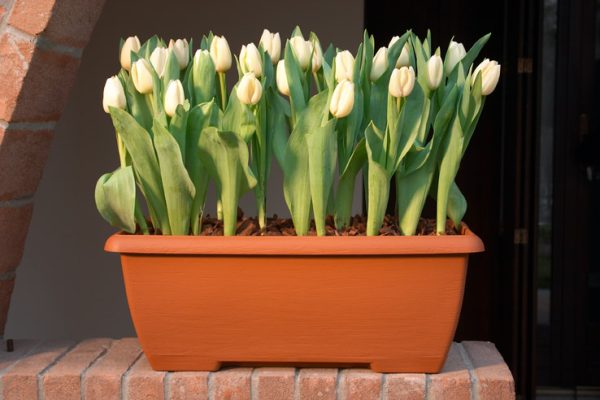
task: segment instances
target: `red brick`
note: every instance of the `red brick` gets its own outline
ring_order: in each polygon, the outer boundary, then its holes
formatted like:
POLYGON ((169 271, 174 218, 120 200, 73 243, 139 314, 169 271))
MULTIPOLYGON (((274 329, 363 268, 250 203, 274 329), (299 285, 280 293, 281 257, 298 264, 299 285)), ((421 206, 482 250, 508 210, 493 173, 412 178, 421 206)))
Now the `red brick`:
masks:
POLYGON ((51 131, 29 131, 10 128, 6 130, 0 128, 0 201, 33 195, 37 189, 48 155, 53 135, 51 131))
POLYGON ((128 400, 164 400, 164 380, 166 373, 161 371, 153 371, 146 357, 142 354, 127 374, 124 381, 125 398, 128 400))
POLYGON ((167 400, 208 400, 208 379, 209 373, 200 371, 201 372, 179 372, 169 373, 166 378, 167 400))
POLYGON ((295 368, 259 368, 254 370, 252 377, 252 386, 253 400, 293 400, 294 396, 295 372, 295 368))
POLYGON ((4 400, 30 400, 38 398, 38 375, 66 352, 73 343, 70 341, 50 341, 40 345, 24 357, 5 373, 1 376, 2 386, 2 395, 4 400))
POLYGON ((210 400, 250 400, 251 396, 251 380, 252 368, 236 368, 223 370, 210 374, 209 379, 210 400))
POLYGON ((471 384, 469 372, 463 360, 458 347, 454 342, 451 347, 445 364, 442 370, 439 374, 435 374, 429 375, 428 396, 427 398, 431 400, 462 400, 471 398, 471 384))
POLYGON ((4 351, 4 349, 0 349, 0 381, 2 380, 1 376, 13 366, 17 362, 27 354, 33 349, 40 344, 40 340, 15 340, 13 343, 13 351, 11 352, 4 351))
POLYGON ((488 399, 511 400, 515 399, 515 394, 514 381, 511 373, 499 352, 497 350, 493 343, 487 342, 482 342, 464 341, 462 345, 472 363, 474 368, 473 372, 476 378, 475 383, 475 389, 479 397, 478 398, 482 400, 488 399))
POLYGON ((9 20, 9 24, 32 35, 38 35, 42 33, 44 37, 56 42, 77 47, 84 47, 87 43, 106 0, 16 0, 9 20))
POLYGON ((35 47, 32 41, 16 36, 9 32, 5 32, 0 39, 0 119, 7 121, 24 121, 33 122, 58 120, 66 103, 70 89, 74 81, 80 60, 69 55, 35 47))
POLYGON ((16 269, 21 260, 28 230, 32 214, 33 208, 32 204, 28 204, 20 207, 0 207, 0 255, 0 273, 16 269))
POLYGON ((6 280, 0 281, 0 336, 4 334, 4 330, 7 319, 10 303, 11 297, 14 287, 15 280, 13 279, 6 280))
POLYGON ((310 400, 314 399, 325 400, 336 400, 336 385, 338 372, 337 369, 332 369, 304 368, 299 371, 298 378, 298 384, 299 400, 310 400))
POLYGON ((381 397, 381 386, 382 374, 373 372, 369 370, 357 369, 347 369, 340 372, 339 393, 341 400, 379 400, 381 397))
POLYGON ((41 377, 42 390, 45 400, 81 400, 81 375, 97 358, 103 354, 111 343, 111 339, 90 339, 80 343, 47 371, 41 377))
POLYGON ((131 366, 140 355, 141 351, 137 338, 123 338, 125 339, 115 340, 104 356, 100 359, 86 371, 82 378, 83 398, 86 400, 121 400, 121 379, 123 375, 131 366))
POLYGON ((385 381, 383 389, 384 393, 384 398, 387 400, 421 400, 425 399, 426 382, 426 378, 425 374, 387 374, 385 377, 385 381))

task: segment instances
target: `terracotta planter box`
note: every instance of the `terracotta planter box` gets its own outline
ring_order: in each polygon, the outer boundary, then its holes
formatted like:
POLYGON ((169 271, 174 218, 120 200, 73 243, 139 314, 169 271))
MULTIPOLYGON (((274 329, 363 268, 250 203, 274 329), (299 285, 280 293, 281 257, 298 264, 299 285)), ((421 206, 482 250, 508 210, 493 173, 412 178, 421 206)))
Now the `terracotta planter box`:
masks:
POLYGON ((462 235, 450 236, 385 237, 235 237, 151 236, 116 234, 108 239, 105 250, 121 254, 122 268, 130 311, 141 345, 153 368, 157 370, 216 370, 224 364, 249 365, 310 365, 365 366, 379 372, 408 372, 435 373, 440 371, 453 338, 461 309, 469 253, 484 251, 482 241, 466 228, 462 235))

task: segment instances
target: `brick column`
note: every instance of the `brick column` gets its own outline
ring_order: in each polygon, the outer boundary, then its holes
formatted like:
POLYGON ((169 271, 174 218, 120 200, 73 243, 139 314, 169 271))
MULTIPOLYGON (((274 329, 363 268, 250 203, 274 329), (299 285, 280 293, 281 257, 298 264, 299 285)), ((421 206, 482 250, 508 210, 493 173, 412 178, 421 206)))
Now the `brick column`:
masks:
POLYGON ((46 161, 55 126, 60 117, 76 75, 83 49, 87 43, 104 4, 105 0, 0 0, 0 262, 0 336, 3 335, 11 294, 14 286, 15 272, 20 262, 32 213, 33 198, 46 161))

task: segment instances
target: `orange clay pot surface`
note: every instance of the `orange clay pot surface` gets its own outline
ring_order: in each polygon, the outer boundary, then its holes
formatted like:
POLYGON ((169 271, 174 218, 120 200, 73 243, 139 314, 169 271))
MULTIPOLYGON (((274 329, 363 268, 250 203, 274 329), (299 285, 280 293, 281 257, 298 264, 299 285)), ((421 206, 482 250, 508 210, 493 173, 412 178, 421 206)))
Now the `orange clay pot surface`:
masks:
POLYGON ((217 370, 223 365, 367 366, 377 372, 406 372, 437 373, 443 365, 457 325, 463 296, 469 253, 480 252, 485 248, 477 236, 465 228, 462 235, 451 236, 373 237, 225 237, 114 235, 108 239, 104 250, 120 253, 127 296, 132 318, 142 347, 153 368, 157 370, 217 370))

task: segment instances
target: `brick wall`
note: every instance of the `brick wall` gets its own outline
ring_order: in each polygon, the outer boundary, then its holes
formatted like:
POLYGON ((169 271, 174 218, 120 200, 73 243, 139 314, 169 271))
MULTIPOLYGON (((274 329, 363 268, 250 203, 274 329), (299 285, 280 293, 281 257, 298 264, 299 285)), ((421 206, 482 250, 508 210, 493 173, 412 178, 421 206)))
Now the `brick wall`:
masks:
POLYGON ((0 335, 3 335, 11 294, 14 286, 15 272, 20 262, 32 213, 33 197, 42 174, 56 124, 60 117, 76 75, 83 49, 87 43, 104 4, 105 0, 0 0, 0 335))

